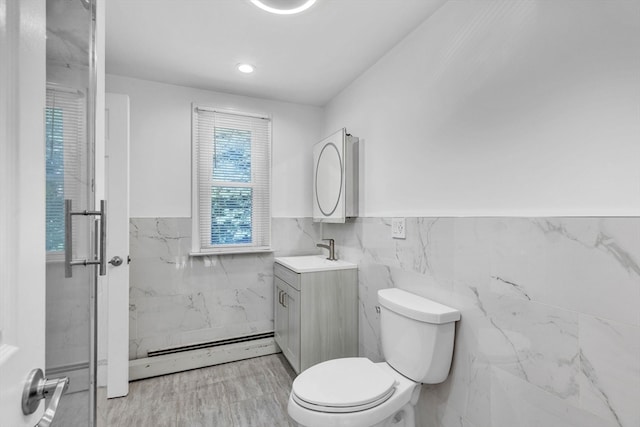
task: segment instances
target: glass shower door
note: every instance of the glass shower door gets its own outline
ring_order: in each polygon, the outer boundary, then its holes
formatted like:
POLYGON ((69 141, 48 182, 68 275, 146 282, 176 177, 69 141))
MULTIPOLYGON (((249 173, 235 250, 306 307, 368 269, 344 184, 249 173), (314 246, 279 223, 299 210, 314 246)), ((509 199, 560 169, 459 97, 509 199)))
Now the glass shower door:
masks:
POLYGON ((65 267, 65 250, 69 259, 95 261, 99 229, 94 215, 65 215, 65 200, 70 200, 71 211, 95 211, 94 180, 95 67, 94 56, 95 9, 93 0, 46 0, 47 16, 47 92, 45 113, 46 147, 46 356, 45 375, 50 378, 66 377, 70 379, 69 388, 62 398, 52 425, 70 427, 93 426, 95 421, 96 359, 96 268, 93 264, 65 267))

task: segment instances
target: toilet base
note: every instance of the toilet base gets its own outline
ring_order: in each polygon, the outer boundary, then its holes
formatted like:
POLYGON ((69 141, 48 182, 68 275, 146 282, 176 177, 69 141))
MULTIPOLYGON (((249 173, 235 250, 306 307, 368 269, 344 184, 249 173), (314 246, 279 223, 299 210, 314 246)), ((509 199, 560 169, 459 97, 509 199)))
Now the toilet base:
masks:
MULTIPOLYGON (((373 425, 367 426, 348 426, 351 427, 415 427, 415 410, 413 404, 407 404, 391 416, 380 422, 373 425)), ((294 422, 297 427, 317 427, 315 426, 309 426, 294 422)))

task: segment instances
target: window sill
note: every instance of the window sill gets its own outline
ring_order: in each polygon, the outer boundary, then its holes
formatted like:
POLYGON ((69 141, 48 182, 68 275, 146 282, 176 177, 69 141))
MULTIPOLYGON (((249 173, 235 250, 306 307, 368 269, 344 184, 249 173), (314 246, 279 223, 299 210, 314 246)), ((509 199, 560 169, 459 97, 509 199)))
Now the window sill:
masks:
POLYGON ((270 247, 262 248, 255 248, 232 248, 216 250, 210 250, 199 252, 190 252, 189 255, 191 257, 196 257, 213 256, 226 255, 249 254, 272 253, 275 251, 270 247))

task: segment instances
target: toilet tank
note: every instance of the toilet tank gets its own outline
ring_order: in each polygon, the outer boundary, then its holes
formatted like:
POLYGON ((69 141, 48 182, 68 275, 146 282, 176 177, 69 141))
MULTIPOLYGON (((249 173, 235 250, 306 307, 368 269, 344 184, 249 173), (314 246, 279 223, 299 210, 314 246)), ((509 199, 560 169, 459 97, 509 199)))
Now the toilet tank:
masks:
POLYGON ((447 378, 452 360, 455 331, 455 322, 460 319, 460 311, 397 288, 378 290, 378 299, 380 306, 381 343, 386 362, 403 375, 417 382, 432 384, 440 383, 447 378))

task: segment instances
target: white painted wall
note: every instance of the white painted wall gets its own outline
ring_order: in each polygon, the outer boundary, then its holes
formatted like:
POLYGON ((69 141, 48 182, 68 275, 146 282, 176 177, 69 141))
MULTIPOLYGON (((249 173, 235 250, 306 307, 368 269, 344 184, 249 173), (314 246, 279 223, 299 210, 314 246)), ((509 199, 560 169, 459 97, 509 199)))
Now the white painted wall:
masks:
POLYGON ((361 216, 457 216, 640 215, 640 3, 633 1, 450 1, 326 106, 324 135, 344 126, 362 139, 361 216))
POLYGON ((227 94, 159 83, 108 74, 106 86, 108 92, 126 94, 130 97, 131 115, 131 155, 130 159, 131 177, 131 217, 191 217, 191 102, 215 107, 270 114, 273 119, 273 149, 272 213, 273 217, 311 217, 312 160, 310 154, 312 145, 321 138, 322 108, 227 94))

